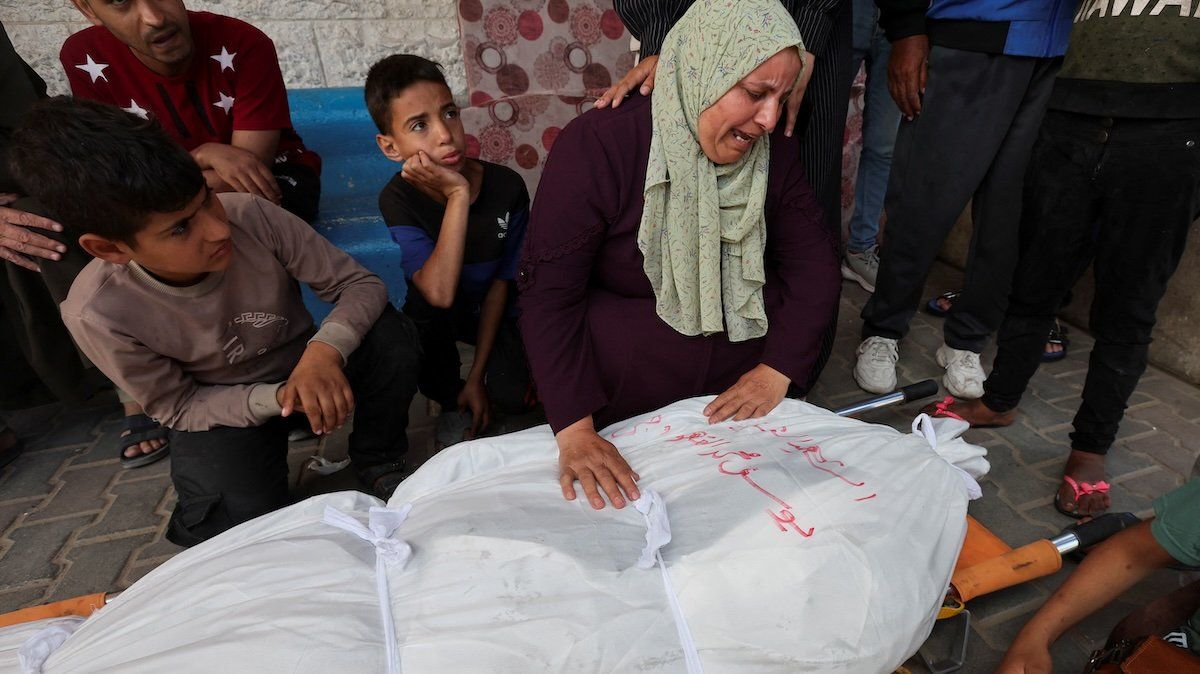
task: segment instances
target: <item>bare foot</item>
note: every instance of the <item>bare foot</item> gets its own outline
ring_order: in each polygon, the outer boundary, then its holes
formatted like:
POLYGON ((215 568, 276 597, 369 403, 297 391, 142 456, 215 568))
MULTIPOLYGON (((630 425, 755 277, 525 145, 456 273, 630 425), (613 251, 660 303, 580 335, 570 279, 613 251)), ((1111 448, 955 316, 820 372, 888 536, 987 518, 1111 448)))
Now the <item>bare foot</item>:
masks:
POLYGON ((952 301, 940 295, 936 300, 936 304, 938 308, 944 312, 949 312, 953 305, 952 301))
MULTIPOLYGON (((153 439, 125 447, 122 454, 129 459, 144 454, 150 454, 159 449, 166 444, 166 439, 153 439)), ((143 408, 135 402, 124 403, 124 411, 126 416, 130 416, 138 414, 144 414, 143 408)), ((130 431, 126 431, 120 435, 123 437, 129 435, 130 431)))
POLYGON ((924 407, 921 411, 932 416, 956 416, 967 422, 973 427, 991 427, 1008 426, 1014 422, 1016 414, 1016 409, 1005 412, 996 412, 987 407, 981 399, 967 400, 952 399, 951 403, 935 403, 924 407))
POLYGON ((1052 354, 1061 352, 1065 350, 1063 345, 1051 342, 1047 342, 1044 347, 1044 352, 1047 354, 1052 354))
MULTIPOLYGON (((1107 510, 1111 504, 1111 498, 1107 492, 1093 491, 1087 494, 1081 492, 1077 498, 1071 486, 1064 481, 1060 486, 1057 495, 1058 504, 1062 510, 1079 515, 1097 515, 1107 510)), ((1063 471, 1064 476, 1069 476, 1083 489, 1084 483, 1095 485, 1105 480, 1105 455, 1072 450, 1063 471)))

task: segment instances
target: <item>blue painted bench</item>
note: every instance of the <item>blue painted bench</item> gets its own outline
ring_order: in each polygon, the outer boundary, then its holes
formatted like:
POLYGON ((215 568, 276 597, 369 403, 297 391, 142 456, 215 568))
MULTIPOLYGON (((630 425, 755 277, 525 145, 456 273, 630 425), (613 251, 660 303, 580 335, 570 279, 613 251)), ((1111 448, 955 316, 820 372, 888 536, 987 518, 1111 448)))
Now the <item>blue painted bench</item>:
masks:
MULTIPOLYGON (((318 221, 313 226, 325 237, 383 279, 388 288, 390 301, 398 308, 402 306, 406 295, 406 285, 401 265, 400 247, 391 240, 378 210, 378 193, 397 171, 397 164, 384 158, 375 144, 376 129, 366 109, 361 87, 289 90, 288 96, 293 124, 307 146, 322 156, 322 191, 318 221)), ((329 313, 330 305, 321 301, 305 286, 303 290, 306 305, 318 323, 329 313)))

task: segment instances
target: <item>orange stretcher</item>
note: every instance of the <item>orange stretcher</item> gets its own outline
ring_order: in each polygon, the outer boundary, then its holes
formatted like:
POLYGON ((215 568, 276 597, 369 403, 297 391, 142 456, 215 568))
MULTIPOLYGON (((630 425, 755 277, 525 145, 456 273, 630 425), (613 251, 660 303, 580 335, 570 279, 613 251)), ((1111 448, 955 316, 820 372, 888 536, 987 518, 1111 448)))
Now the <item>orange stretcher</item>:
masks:
MULTIPOLYGON (((937 657, 929 650, 929 642, 918 651, 932 674, 945 674, 958 670, 965 662, 966 641, 969 634, 969 614, 964 604, 971 599, 1055 573, 1061 568, 1063 555, 1094 545, 1138 521, 1131 513, 1112 513, 1068 528, 1052 539, 1044 539, 1013 549, 971 516, 967 516, 967 533, 954 570, 949 591, 938 615, 939 624, 950 624, 950 656, 937 657)), ((71 616, 88 616, 104 606, 107 598, 116 594, 97 593, 24 609, 0 615, 0 628, 48 618, 71 616)), ((853 416, 862 412, 937 395, 939 386, 932 380, 925 380, 890 393, 853 404, 834 411, 840 416, 853 416)))

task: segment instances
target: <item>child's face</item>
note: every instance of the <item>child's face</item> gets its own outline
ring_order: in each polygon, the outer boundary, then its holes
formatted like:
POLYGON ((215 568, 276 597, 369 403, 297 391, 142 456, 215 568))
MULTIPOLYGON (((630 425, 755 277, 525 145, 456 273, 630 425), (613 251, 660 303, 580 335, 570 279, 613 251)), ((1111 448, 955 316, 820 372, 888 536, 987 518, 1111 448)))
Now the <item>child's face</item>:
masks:
POLYGON ((465 144, 465 134, 458 110, 448 88, 438 83, 420 81, 407 88, 390 102, 391 133, 377 135, 377 141, 381 150, 390 159, 403 162, 422 150, 437 163, 459 172, 466 166, 465 144))
POLYGON ((135 236, 135 246, 126 248, 128 257, 163 280, 184 284, 196 282, 206 274, 227 269, 232 258, 233 248, 227 216, 220 202, 207 186, 199 192, 187 206, 176 212, 151 214, 143 227, 135 236))

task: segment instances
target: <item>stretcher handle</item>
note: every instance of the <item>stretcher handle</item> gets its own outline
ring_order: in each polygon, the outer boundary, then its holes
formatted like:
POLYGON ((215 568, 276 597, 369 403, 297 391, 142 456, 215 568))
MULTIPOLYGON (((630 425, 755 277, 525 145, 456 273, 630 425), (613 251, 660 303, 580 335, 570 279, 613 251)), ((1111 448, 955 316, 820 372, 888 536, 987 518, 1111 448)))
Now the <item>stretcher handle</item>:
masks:
POLYGON ((1128 512, 1106 513, 1086 522, 1073 525, 1065 529, 1061 535, 1051 540, 1059 547, 1060 554, 1066 554, 1077 549, 1086 549, 1102 542, 1123 530, 1141 521, 1136 515, 1128 512))
POLYGON ((106 593, 101 592, 22 609, 0 615, 0 628, 50 618, 56 618, 68 616, 77 616, 86 617, 105 605, 107 597, 106 593))
POLYGON ((853 416, 859 413, 903 403, 909 402, 936 395, 939 389, 937 382, 931 379, 927 379, 898 389, 890 393, 860 401, 834 411, 838 416, 853 416))
POLYGON ((964 569, 957 570, 953 575, 951 585, 952 595, 964 603, 976 597, 1054 573, 1062 567, 1062 557, 1053 542, 1043 539, 964 569))
POLYGON ((900 392, 904 394, 904 402, 908 402, 938 395, 939 389, 939 385, 934 379, 927 379, 899 388, 900 392))

